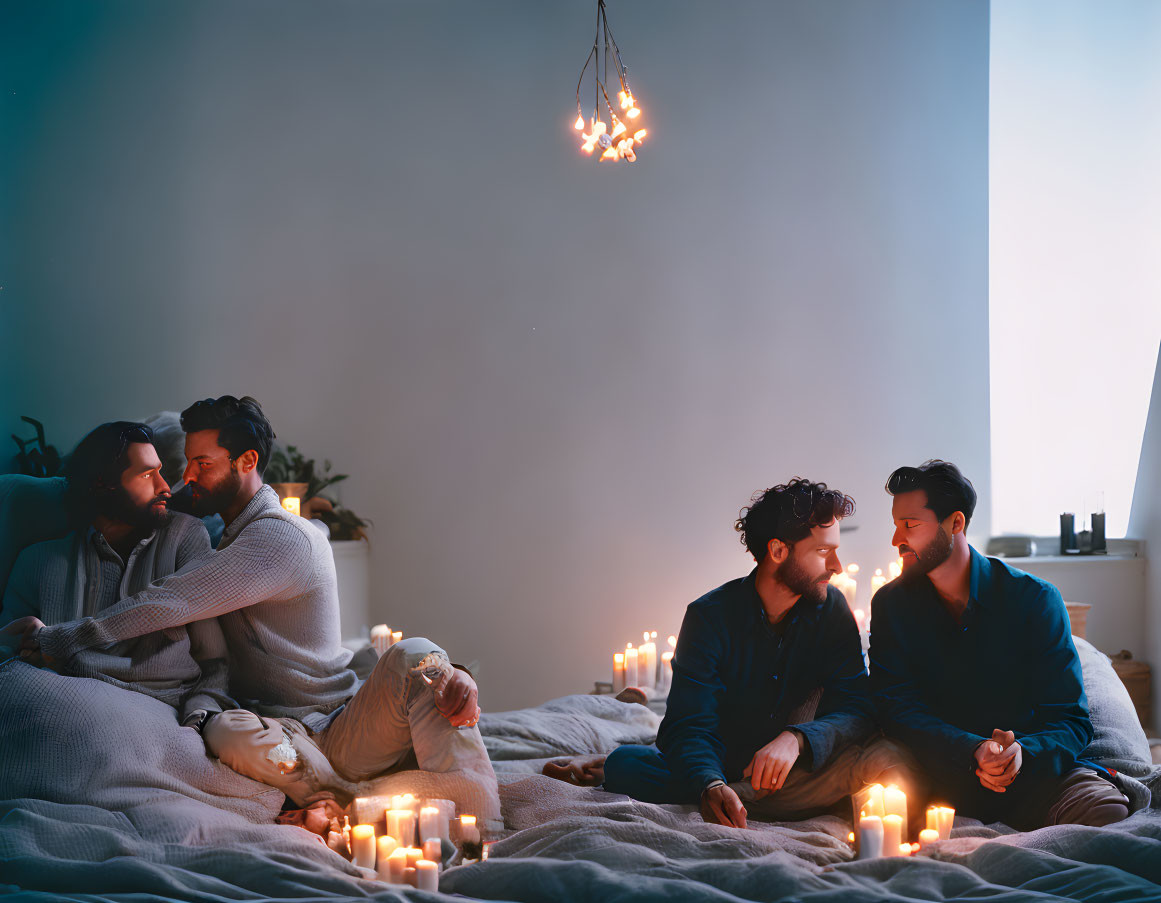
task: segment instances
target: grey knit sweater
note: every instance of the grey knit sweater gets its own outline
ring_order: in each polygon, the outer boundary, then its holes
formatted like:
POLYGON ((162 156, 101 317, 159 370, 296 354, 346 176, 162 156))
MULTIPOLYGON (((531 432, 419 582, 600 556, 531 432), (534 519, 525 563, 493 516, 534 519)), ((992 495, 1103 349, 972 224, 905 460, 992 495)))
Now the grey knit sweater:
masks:
POLYGON ((92 616, 42 629, 40 636, 42 649, 70 670, 80 650, 218 616, 229 648, 230 694, 245 707, 266 715, 296 717, 314 730, 325 728, 331 717, 358 688, 357 677, 347 666, 352 654, 341 645, 337 584, 332 553, 326 538, 306 520, 283 510, 273 489, 264 485, 225 531, 217 550, 173 575, 92 616))
MULTIPOLYGON (((207 532, 197 518, 174 513, 164 525, 137 543, 124 562, 99 532, 90 527, 72 532, 62 538, 34 544, 21 552, 10 575, 0 612, 0 625, 31 614, 50 625, 100 613, 123 597, 143 589, 211 552, 207 532)), ((78 651, 71 663, 71 674, 98 679, 157 698, 177 708, 182 717, 196 709, 219 711, 236 705, 227 693, 226 646, 218 621, 209 619, 184 627, 150 632, 78 651)), ((9 647, 18 638, 7 637, 9 647)))

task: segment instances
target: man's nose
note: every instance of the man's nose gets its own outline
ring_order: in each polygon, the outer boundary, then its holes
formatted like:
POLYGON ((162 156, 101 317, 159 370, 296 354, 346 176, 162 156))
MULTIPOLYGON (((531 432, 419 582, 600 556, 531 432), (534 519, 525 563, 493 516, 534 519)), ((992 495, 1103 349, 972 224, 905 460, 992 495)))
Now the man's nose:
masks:
POLYGON ((191 483, 194 470, 193 462, 189 462, 183 472, 182 482, 187 483, 191 483))
POLYGON ((903 531, 901 527, 897 527, 894 532, 891 544, 897 548, 904 543, 905 538, 903 535, 903 531))
POLYGON ((834 575, 842 572, 843 568, 836 552, 832 552, 827 558, 826 569, 830 574, 834 575))
POLYGON ((155 476, 154 481, 154 487, 155 495, 159 495, 163 493, 170 493, 171 488, 164 478, 161 475, 159 471, 155 476))

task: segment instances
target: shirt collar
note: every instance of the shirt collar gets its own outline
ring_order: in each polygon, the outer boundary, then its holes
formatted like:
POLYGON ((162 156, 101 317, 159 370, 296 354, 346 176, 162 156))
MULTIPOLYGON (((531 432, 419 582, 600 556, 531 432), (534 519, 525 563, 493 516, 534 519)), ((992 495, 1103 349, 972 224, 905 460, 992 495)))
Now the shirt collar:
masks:
POLYGON ((985 591, 991 584, 992 565, 990 561, 973 547, 969 545, 970 557, 970 579, 969 602, 985 606, 989 604, 989 594, 985 591))
MULTIPOLYGON (((784 630, 794 622, 803 617, 808 617, 814 620, 819 617, 826 599, 821 602, 812 602, 801 597, 784 616, 777 626, 772 624, 768 617, 762 600, 756 589, 756 578, 757 566, 743 580, 742 586, 743 590, 750 598, 750 604, 756 621, 760 623, 764 629, 773 633, 784 630)), ((828 585, 828 595, 831 590, 828 585)))
MULTIPOLYGON (((104 552, 120 557, 99 530, 90 524, 84 532, 85 542, 104 552)), ((159 533, 156 528, 137 542, 131 551, 130 556, 150 544, 159 533)))
POLYGON ((247 504, 239 515, 224 529, 219 546, 231 540, 248 524, 262 512, 270 508, 280 508, 277 493, 268 485, 264 483, 247 504))

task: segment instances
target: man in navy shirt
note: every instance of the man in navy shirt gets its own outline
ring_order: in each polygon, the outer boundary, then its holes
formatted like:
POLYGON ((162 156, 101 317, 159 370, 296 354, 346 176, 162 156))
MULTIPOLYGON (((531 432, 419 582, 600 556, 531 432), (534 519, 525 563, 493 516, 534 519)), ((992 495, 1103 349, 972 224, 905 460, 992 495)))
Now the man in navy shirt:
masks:
POLYGON ((745 828, 746 810, 772 818, 804 817, 827 809, 867 783, 877 781, 907 782, 909 754, 885 740, 862 746, 875 730, 858 628, 843 595, 828 582, 838 572, 839 519, 854 513, 854 500, 823 484, 798 479, 757 494, 734 526, 758 565, 748 576, 731 581, 688 605, 673 661, 673 681, 656 746, 622 746, 605 758, 549 764, 544 773, 583 783, 603 783, 606 789, 651 802, 699 803, 705 820, 745 828))
POLYGON ((919 467, 899 467, 885 486, 893 497, 894 543, 903 559, 903 575, 882 588, 873 598, 870 655, 872 683, 884 732, 909 746, 928 776, 932 797, 949 802, 964 815, 1024 828, 1063 823, 1105 825, 1128 817, 1127 799, 1110 781, 1108 772, 1081 757, 1093 736, 1079 661, 1061 594, 1051 584, 976 552, 964 537, 977 500, 973 486, 952 463, 932 459, 919 467))

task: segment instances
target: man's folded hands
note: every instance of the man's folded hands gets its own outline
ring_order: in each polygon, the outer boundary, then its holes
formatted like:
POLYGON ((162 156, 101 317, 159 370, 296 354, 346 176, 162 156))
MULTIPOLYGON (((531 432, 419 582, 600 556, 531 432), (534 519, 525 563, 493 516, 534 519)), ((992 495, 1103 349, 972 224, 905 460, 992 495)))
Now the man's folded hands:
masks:
POLYGON ((995 729, 991 738, 978 745, 974 754, 977 763, 976 774, 982 786, 997 793, 1003 793, 1019 773, 1022 766, 1022 747, 1015 739, 1014 732, 995 729))

